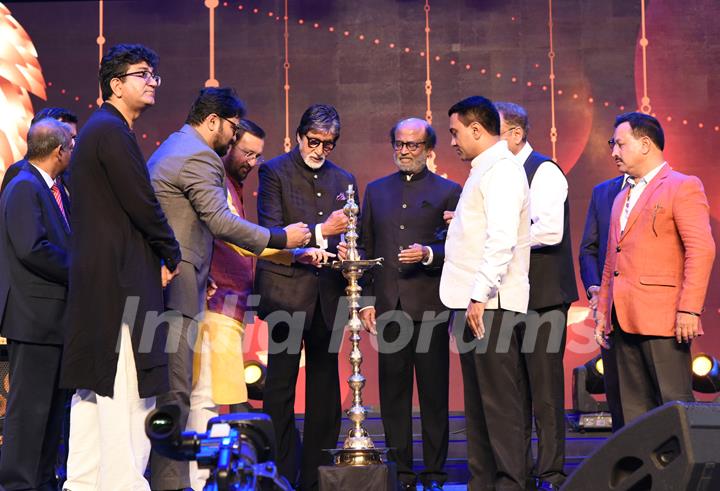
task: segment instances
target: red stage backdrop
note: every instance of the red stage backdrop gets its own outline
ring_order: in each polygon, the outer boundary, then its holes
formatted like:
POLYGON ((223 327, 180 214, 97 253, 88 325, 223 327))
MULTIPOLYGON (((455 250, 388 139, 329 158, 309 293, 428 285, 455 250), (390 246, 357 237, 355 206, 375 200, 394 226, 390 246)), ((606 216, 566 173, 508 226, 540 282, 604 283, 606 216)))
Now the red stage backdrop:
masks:
MULTIPOLYGON (((343 0, 215 0, 6 2, 7 12, 0 8, 0 127, 7 143, 0 145, 4 167, 22 154, 29 115, 44 106, 64 106, 78 113, 82 123, 96 106, 98 52, 116 43, 144 43, 159 52, 163 83, 155 106, 140 119, 135 129, 146 157, 173 131, 181 126, 193 99, 206 82, 235 87, 249 106, 249 116, 267 130, 267 157, 282 153, 286 135, 291 139, 302 110, 313 102, 334 104, 342 115, 342 139, 330 158, 356 175, 362 191, 368 182, 394 171, 387 131, 400 118, 430 115, 439 136, 437 171, 462 184, 467 176, 469 166, 459 161, 449 145, 446 110, 459 99, 473 94, 524 104, 531 118, 530 141, 537 150, 555 156, 569 178, 574 250, 577 254, 591 188, 616 173, 606 145, 616 114, 641 107, 659 117, 666 130, 667 159, 675 169, 701 177, 710 200, 716 243, 720 232, 720 180, 715 149, 720 146, 720 23, 720 3, 713 0, 645 0, 645 18, 641 14, 641 0, 584 1, 580 0, 367 0, 359 3, 343 0), (286 55, 289 86, 285 91, 286 55)), ((571 311, 566 356, 566 400, 569 407, 571 369, 597 354, 584 298, 571 311)), ((720 355, 720 278, 714 269, 703 319, 706 335, 695 343, 692 350, 720 355)), ((377 405, 377 357, 372 340, 365 339, 363 369, 368 379, 365 402, 377 405)), ((248 358, 263 358, 267 344, 262 325, 247 329, 248 358)), ((457 356, 451 357, 451 410, 462 410, 462 384, 457 356)), ((248 178, 246 202, 253 218, 256 175, 248 178)), ((346 377, 350 370, 343 355, 340 372, 346 377)), ((300 396, 296 409, 303 413, 305 404, 300 396)), ((349 391, 344 386, 345 408, 349 402, 349 391)), ((304 393, 302 377, 297 394, 304 393)))

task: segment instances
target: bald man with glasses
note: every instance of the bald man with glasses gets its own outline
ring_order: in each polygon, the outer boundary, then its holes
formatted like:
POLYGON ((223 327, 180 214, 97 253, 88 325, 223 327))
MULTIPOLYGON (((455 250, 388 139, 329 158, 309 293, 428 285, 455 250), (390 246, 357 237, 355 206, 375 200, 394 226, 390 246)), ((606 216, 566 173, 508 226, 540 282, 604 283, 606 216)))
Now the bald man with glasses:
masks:
POLYGON ((373 304, 360 310, 365 329, 378 336, 380 405, 387 446, 397 464, 402 489, 415 489, 417 477, 413 470, 412 412, 413 376, 417 377, 422 426, 424 468, 419 477, 424 489, 439 489, 446 479, 445 465, 448 449, 449 427, 448 414, 449 360, 448 311, 440 301, 439 286, 444 256, 444 240, 448 229, 442 214, 455 209, 462 189, 459 185, 435 174, 428 169, 427 161, 435 146, 436 136, 432 127, 423 119, 409 118, 398 122, 390 131, 393 160, 398 171, 368 184, 363 202, 360 238, 361 251, 368 258, 384 257, 384 265, 367 273, 368 283, 364 286, 363 295, 374 298, 373 304))

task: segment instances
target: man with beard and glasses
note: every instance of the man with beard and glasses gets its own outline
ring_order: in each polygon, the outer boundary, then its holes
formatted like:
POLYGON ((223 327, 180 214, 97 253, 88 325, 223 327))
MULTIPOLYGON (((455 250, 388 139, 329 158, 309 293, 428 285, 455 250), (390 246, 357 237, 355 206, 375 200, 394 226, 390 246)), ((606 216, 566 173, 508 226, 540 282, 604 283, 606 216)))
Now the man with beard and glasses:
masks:
POLYGON ((416 489, 416 476, 413 470, 412 412, 413 374, 416 373, 422 423, 424 469, 419 477, 425 489, 439 489, 447 478, 443 468, 447 457, 449 431, 448 412, 449 355, 448 312, 439 299, 439 286, 444 256, 444 242, 447 226, 443 218, 443 212, 454 210, 462 190, 460 186, 431 172, 425 162, 435 146, 436 136, 432 127, 422 119, 412 118, 400 121, 391 129, 390 138, 397 172, 368 184, 363 201, 360 241, 361 250, 366 257, 385 257, 384 267, 370 271, 363 295, 375 298, 374 306, 363 307, 361 317, 366 330, 378 336, 380 405, 387 446, 393 449, 402 489, 416 489))
MULTIPOLYGON (((185 124, 180 130, 170 135, 149 159, 148 166, 155 193, 180 244, 184 262, 183 273, 165 291, 165 308, 172 311, 168 344, 170 391, 158 397, 157 405, 176 404, 181 408, 181 427, 185 426, 189 411, 192 380, 192 351, 197 333, 197 316, 205 310, 206 290, 213 248, 213 239, 217 238, 245 248, 258 255, 267 247, 281 249, 301 246, 309 240, 310 234, 305 223, 294 223, 285 227, 266 228, 251 223, 233 213, 228 206, 225 170, 221 158, 235 140, 240 121, 245 113, 244 105, 231 88, 206 88, 201 91, 191 108, 185 124)), ((151 478, 154 491, 186 488, 190 486, 188 463, 172 461, 153 453, 151 478)))
MULTIPOLYGON (((210 270, 210 283, 208 295, 207 309, 202 320, 194 354, 193 383, 187 429, 200 432, 206 431, 208 421, 219 414, 220 405, 230 405, 230 412, 241 412, 246 410, 242 403, 247 402, 248 394, 244 377, 243 336, 247 324, 255 321, 251 311, 246 319, 246 312, 254 309, 247 304, 252 290, 257 255, 221 239, 215 239, 210 270)), ((245 219, 243 193, 244 181, 254 168, 261 163, 265 140, 265 131, 250 120, 242 119, 239 124, 236 140, 222 160, 227 177, 228 205, 233 213, 245 219)), ((317 248, 305 248, 292 250, 265 249, 258 258, 289 266, 294 261, 315 265, 327 260, 330 254, 317 248)), ((197 464, 190 462, 192 490, 202 491, 209 474, 208 470, 197 470, 197 464)))
MULTIPOLYGON (((269 354, 263 408, 273 419, 278 451, 276 460, 281 473, 292 483, 297 482, 297 472, 301 466, 301 489, 318 489, 318 466, 331 461, 324 449, 335 448, 340 429, 340 391, 337 361, 339 347, 331 344, 338 303, 347 284, 340 272, 327 268, 319 269, 300 264, 284 265, 260 261, 257 268, 256 288, 261 297, 259 312, 261 318, 268 321, 269 354), (301 359, 301 344, 305 348, 306 404, 302 455, 294 417, 295 388, 301 359)), ((334 252, 349 220, 341 210, 346 203, 348 184, 358 190, 355 177, 326 158, 336 145, 340 132, 340 118, 334 106, 315 104, 305 111, 296 132, 297 146, 289 152, 265 163, 259 170, 258 214, 260 225, 279 226, 300 220, 309 224, 314 233, 310 245, 334 252)), ((345 316, 337 322, 344 326, 345 316)))

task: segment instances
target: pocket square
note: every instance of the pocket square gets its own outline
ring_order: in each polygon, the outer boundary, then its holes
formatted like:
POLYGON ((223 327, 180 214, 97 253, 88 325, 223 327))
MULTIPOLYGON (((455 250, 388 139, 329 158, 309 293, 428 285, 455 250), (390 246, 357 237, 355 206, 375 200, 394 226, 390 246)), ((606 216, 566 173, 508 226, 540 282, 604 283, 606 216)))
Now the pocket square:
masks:
POLYGON ((652 216, 652 228, 653 232, 656 237, 658 236, 655 226, 656 219, 659 213, 661 214, 665 211, 663 206, 662 206, 660 202, 656 203, 653 209, 652 216))

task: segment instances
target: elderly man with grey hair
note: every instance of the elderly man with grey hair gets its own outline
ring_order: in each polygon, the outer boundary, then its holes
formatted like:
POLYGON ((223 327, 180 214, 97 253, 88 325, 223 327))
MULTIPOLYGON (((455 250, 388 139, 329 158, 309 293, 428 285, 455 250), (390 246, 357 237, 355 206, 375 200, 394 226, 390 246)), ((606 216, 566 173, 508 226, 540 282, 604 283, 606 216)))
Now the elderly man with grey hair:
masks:
MULTIPOLYGON (((256 290, 260 295, 259 316, 268 322, 269 334, 268 368, 263 409, 272 417, 278 444, 277 464, 281 473, 292 483, 297 482, 300 469, 300 489, 316 489, 318 485, 318 466, 330 461, 322 449, 335 448, 340 428, 340 391, 337 363, 338 346, 331 346, 332 330, 338 305, 346 284, 339 272, 296 263, 285 265, 259 261, 256 274, 256 290), (301 343, 305 349, 306 392, 305 398, 304 448, 300 456, 299 436, 294 421, 295 388, 301 359, 301 343)), ((296 132, 297 146, 289 152, 265 163, 259 170, 258 214, 260 226, 281 227, 294 222, 307 223, 313 233, 308 246, 321 248, 335 254, 341 235, 347 229, 347 218, 341 211, 346 202, 348 185, 357 186, 354 176, 327 159, 340 137, 340 118, 334 106, 315 104, 305 111, 296 132)))
POLYGON ((439 286, 444 256, 444 244, 447 226, 443 218, 444 213, 455 209, 462 189, 459 185, 433 173, 427 167, 427 159, 435 147, 436 137, 434 130, 424 119, 410 118, 399 121, 390 131, 390 142, 396 171, 368 184, 363 201, 361 244, 366 257, 385 257, 384 267, 369 272, 363 294, 375 298, 373 305, 362 308, 361 315, 366 330, 378 335, 379 359, 379 387, 381 411, 387 446, 397 464, 401 489, 415 489, 417 477, 413 470, 412 412, 413 376, 417 377, 422 426, 424 468, 419 477, 424 489, 440 489, 446 478, 444 467, 447 457, 449 433, 448 406, 449 376, 449 361, 448 310, 443 306, 439 296, 439 286))
POLYGON ((525 368, 524 373, 528 385, 525 424, 526 439, 530 442, 531 418, 534 414, 538 439, 537 459, 532 472, 538 489, 558 489, 564 481, 565 432, 563 359, 566 337, 565 327, 570 304, 578 299, 572 251, 567 180, 560 166, 550 158, 535 151, 527 140, 529 125, 527 111, 517 104, 506 102, 495 102, 501 121, 500 135, 515 157, 516 164, 524 169, 529 183, 530 203, 530 235, 531 249, 529 273, 530 292, 528 308, 544 319, 533 324, 529 320, 538 317, 530 316, 520 332, 523 342, 522 361, 525 368), (525 342, 535 338, 535 343, 526 350, 525 342), (543 322, 547 319, 555 322, 543 322))
POLYGON ((70 126, 47 117, 31 126, 28 136, 27 163, 9 183, 0 200, 0 333, 8 339, 10 377, 12 381, 4 426, 4 438, 0 462, 0 488, 9 490, 57 488, 54 470, 64 414, 69 392, 59 388, 58 383, 64 339, 63 319, 68 281, 68 250, 70 230, 65 208, 56 179, 68 166, 74 144, 70 126))

